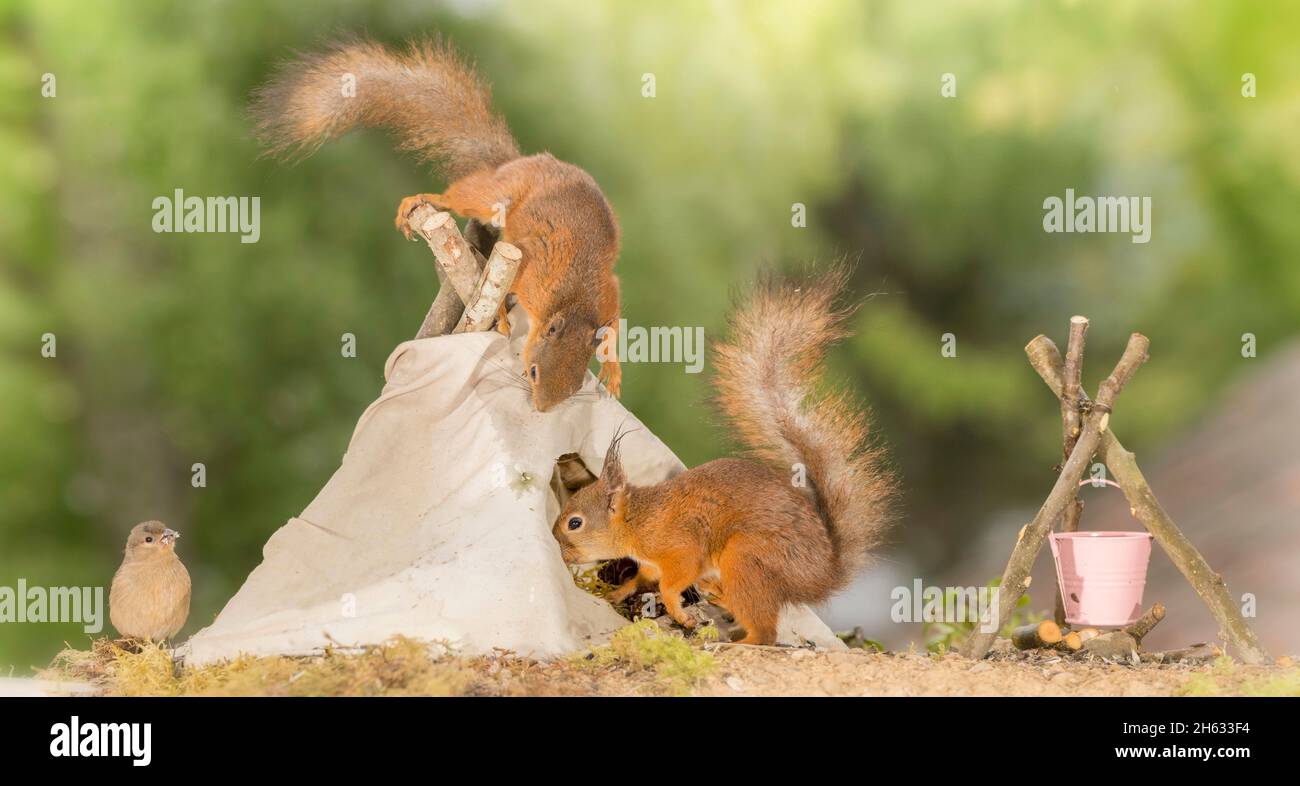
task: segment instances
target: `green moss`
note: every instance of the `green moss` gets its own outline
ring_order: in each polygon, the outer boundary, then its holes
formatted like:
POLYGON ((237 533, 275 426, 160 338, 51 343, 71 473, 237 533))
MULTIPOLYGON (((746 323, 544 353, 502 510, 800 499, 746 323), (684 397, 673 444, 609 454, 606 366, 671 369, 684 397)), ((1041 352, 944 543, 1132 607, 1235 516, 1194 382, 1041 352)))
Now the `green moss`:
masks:
POLYGON ((652 620, 643 620, 622 628, 613 635, 609 645, 595 649, 580 662, 599 667, 620 667, 653 672, 658 686, 666 692, 675 695, 686 695, 698 682, 716 671, 717 663, 712 654, 696 647, 676 633, 665 630, 652 620))
POLYGON ((701 643, 713 643, 718 642, 721 638, 721 632, 714 624, 706 624, 696 628, 694 632, 694 638, 701 643))
POLYGON ((1238 665, 1234 660, 1226 655, 1220 655, 1212 661, 1209 668, 1214 675, 1220 677, 1230 677, 1237 673, 1238 665))
POLYGON ((427 644, 398 636, 385 644, 352 655, 329 651, 318 657, 246 657, 196 668, 177 668, 169 651, 155 643, 131 647, 106 639, 95 640, 90 651, 64 650, 41 676, 50 679, 69 679, 90 682, 110 696, 374 696, 397 695, 445 696, 461 694, 470 681, 470 674, 458 666, 431 658, 427 644))
POLYGON ((1272 697, 1300 697, 1300 668, 1292 668, 1271 676, 1249 681, 1243 685, 1241 692, 1246 695, 1272 697))
POLYGON ((1217 696, 1222 695, 1222 689, 1216 679, 1207 671, 1193 674, 1185 684, 1175 691, 1175 695, 1195 697, 1217 696))
POLYGON ((1300 667, 1271 670, 1266 674, 1243 679, 1241 666, 1227 656, 1220 656, 1206 668, 1194 674, 1176 693, 1180 695, 1196 697, 1230 695, 1278 697, 1300 697, 1300 667))
POLYGON ((600 578, 600 572, 606 563, 601 562, 582 570, 570 568, 575 583, 578 587, 591 594, 603 598, 613 591, 616 587, 600 578))

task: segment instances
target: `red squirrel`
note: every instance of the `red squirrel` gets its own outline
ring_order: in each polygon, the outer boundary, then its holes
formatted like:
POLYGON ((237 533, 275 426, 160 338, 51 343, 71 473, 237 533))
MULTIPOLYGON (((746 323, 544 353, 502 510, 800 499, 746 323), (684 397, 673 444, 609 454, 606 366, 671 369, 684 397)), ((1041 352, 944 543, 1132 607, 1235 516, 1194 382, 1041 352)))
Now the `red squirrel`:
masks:
MULTIPOLYGON (((401 149, 416 151, 424 160, 434 163, 450 181, 444 192, 406 197, 399 205, 395 225, 410 237, 407 215, 423 202, 498 228, 502 239, 521 248, 524 260, 511 289, 530 320, 522 361, 537 411, 551 410, 580 389, 593 354, 602 341, 615 348, 619 321, 619 283, 613 271, 619 248, 619 226, 612 208, 591 175, 546 153, 523 157, 504 120, 491 110, 489 91, 472 67, 441 42, 425 40, 396 53, 369 41, 345 41, 284 65, 270 81, 255 92, 253 108, 259 135, 272 155, 305 155, 355 126, 382 127, 393 132, 401 149)), ((610 394, 620 395, 621 370, 613 351, 602 352, 601 378, 610 394)), ((497 328, 510 334, 503 310, 497 328)))
POLYGON ((552 528, 566 563, 583 563, 632 556, 640 572, 608 597, 616 603, 656 580, 670 618, 689 629, 696 623, 681 607, 681 593, 693 583, 731 613, 747 633, 741 643, 770 644, 776 640, 778 614, 785 603, 818 603, 849 583, 888 528, 895 483, 879 448, 870 442, 868 418, 843 390, 818 392, 824 354, 831 345, 847 335, 848 310, 835 308, 835 300, 847 282, 847 271, 839 269, 802 285, 764 279, 732 314, 729 339, 715 345, 715 400, 750 455, 707 462, 653 486, 631 486, 624 475, 617 439, 610 447, 598 478, 568 499, 552 528))

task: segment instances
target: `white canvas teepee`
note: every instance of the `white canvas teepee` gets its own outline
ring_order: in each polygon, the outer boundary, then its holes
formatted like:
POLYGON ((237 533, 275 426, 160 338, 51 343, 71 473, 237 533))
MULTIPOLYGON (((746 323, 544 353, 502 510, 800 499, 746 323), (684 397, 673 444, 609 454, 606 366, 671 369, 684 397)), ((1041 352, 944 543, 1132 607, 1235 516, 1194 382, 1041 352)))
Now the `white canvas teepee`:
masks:
MULTIPOLYGON (((443 643, 462 653, 483 653, 502 648, 537 657, 561 655, 598 643, 627 622, 606 602, 576 587, 549 530, 560 505, 549 485, 557 457, 573 452, 597 472, 615 431, 630 431, 621 444, 627 476, 633 484, 657 483, 684 469, 682 462, 617 401, 603 394, 590 374, 581 393, 550 413, 536 413, 519 381, 526 316, 518 309, 511 315, 516 334, 509 340, 495 332, 464 333, 409 341, 398 346, 387 361, 382 395, 362 414, 340 468, 304 512, 276 531, 264 547, 264 559, 211 625, 194 635, 179 651, 189 664, 202 664, 241 655, 311 654, 329 646, 355 647, 381 643, 396 635, 443 643)), ((781 641, 844 646, 808 608, 791 606, 782 617, 781 641)))

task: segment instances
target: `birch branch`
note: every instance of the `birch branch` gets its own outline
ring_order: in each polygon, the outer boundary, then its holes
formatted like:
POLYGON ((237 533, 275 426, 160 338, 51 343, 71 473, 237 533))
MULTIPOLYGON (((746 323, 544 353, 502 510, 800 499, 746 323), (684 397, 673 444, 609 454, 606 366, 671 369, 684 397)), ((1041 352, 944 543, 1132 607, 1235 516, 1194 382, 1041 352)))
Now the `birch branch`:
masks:
POLYGON ((450 213, 438 211, 430 205, 423 204, 416 207, 407 219, 409 228, 424 239, 434 253, 440 285, 439 290, 416 336, 422 338, 450 333, 460 321, 466 302, 472 302, 482 269, 481 259, 461 234, 450 213))
POLYGON ((1157 602, 1142 616, 1123 630, 1140 643, 1145 636, 1166 616, 1166 610, 1163 604, 1157 602))
MULTIPOLYGON (((1083 357, 1089 320, 1082 316, 1075 316, 1071 318, 1064 372, 1064 390, 1060 400, 1063 436, 1063 460, 1069 457, 1081 431, 1080 397, 1083 357)), ((1060 532, 1077 532, 1084 503, 1076 494, 1074 501, 1067 505, 1061 520, 1060 532)), ((1065 609, 1059 586, 1055 590, 1054 618, 1058 625, 1065 624, 1065 609)))
POLYGON ((522 260, 522 253, 516 246, 504 241, 497 241, 493 247, 484 272, 473 296, 455 328, 455 333, 483 331, 490 329, 495 318, 512 286, 522 260))
POLYGON ((1081 431, 1080 398, 1082 365, 1089 320, 1082 316, 1073 316, 1071 320, 1064 370, 1064 388, 1061 400, 1061 407, 1063 427, 1063 460, 1068 458, 1081 431))

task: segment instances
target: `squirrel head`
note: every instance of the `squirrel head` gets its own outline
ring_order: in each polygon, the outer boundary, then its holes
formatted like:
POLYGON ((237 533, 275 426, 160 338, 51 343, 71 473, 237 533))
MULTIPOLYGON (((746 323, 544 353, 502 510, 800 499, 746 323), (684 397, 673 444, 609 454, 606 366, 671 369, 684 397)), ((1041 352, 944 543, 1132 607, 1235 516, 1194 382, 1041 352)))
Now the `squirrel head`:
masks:
POLYGON ((531 331, 523 352, 524 374, 530 386, 534 405, 538 412, 548 411, 577 393, 582 386, 592 356, 600 342, 599 325, 594 315, 558 310, 543 323, 531 331))
POLYGON ((553 526, 553 533, 560 546, 565 563, 578 564, 619 558, 627 555, 617 541, 614 523, 623 521, 628 489, 619 454, 617 437, 607 454, 600 476, 595 481, 580 489, 567 501, 553 526))

